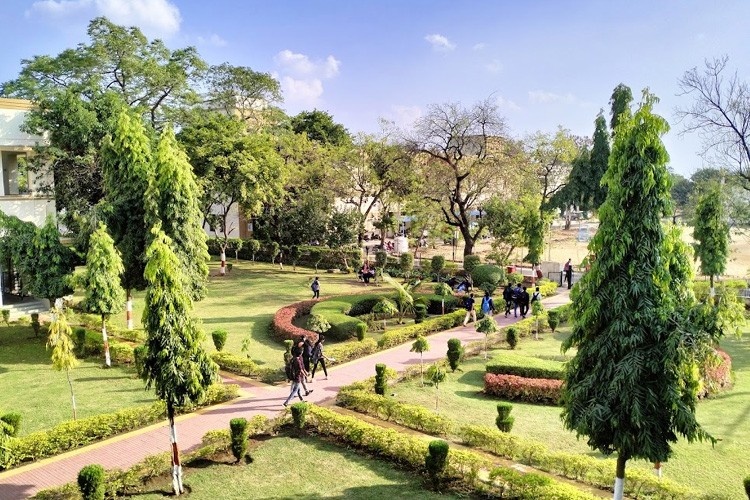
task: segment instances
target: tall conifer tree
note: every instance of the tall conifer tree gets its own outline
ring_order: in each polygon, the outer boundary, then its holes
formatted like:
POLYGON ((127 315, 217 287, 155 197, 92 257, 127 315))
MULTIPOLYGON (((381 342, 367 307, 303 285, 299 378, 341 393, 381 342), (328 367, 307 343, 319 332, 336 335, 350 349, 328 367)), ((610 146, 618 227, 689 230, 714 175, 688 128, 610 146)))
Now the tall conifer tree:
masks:
POLYGON ((176 495, 183 493, 182 473, 175 422, 175 411, 177 407, 199 400, 204 394, 206 389, 216 378, 218 368, 202 347, 204 335, 191 315, 192 303, 183 286, 179 260, 172 248, 173 244, 157 224, 152 230, 152 240, 146 253, 147 261, 145 275, 148 285, 146 291, 143 324, 148 336, 146 357, 144 361, 143 375, 148 389, 154 387, 157 396, 166 403, 172 447, 172 468, 173 490, 176 495))
POLYGON ((563 419, 565 427, 588 439, 589 446, 606 454, 617 453, 615 499, 623 498, 625 463, 633 457, 664 463, 671 454, 671 445, 681 434, 690 441, 708 437, 695 420, 696 381, 688 367, 694 361, 687 318, 692 296, 689 289, 691 270, 685 249, 676 230, 665 232, 660 219, 669 213, 670 175, 665 167, 669 157, 659 137, 668 131, 667 121, 651 112, 656 98, 644 90, 643 101, 635 115, 619 124, 605 180, 609 191, 607 198, 599 211, 601 226, 589 247, 595 257, 591 269, 576 286, 573 295, 573 315, 576 319, 571 337, 564 344, 564 350, 577 347, 577 353, 568 366, 563 394, 563 419))
POLYGON ((150 227, 160 219, 163 232, 173 241, 173 248, 180 262, 185 285, 192 300, 198 300, 205 297, 209 256, 206 241, 206 234, 202 226, 203 217, 199 200, 199 191, 192 168, 187 157, 178 144, 171 127, 166 127, 162 133, 155 153, 155 177, 146 197, 149 202, 147 218, 150 227))
POLYGON ((694 219, 694 228, 693 237, 696 241, 694 247, 697 259, 700 259, 700 268, 703 275, 709 276, 710 282, 710 297, 714 296, 714 277, 725 273, 728 254, 729 232, 729 227, 725 216, 721 191, 718 184, 714 183, 699 198, 694 219))
POLYGON ((143 290, 146 284, 143 277, 145 263, 144 256, 148 232, 145 217, 145 205, 147 189, 153 178, 152 154, 146 130, 141 120, 126 109, 122 109, 117 116, 114 133, 103 140, 103 168, 105 185, 106 213, 105 217, 108 229, 122 257, 124 269, 122 276, 122 284, 127 296, 127 327, 132 329, 132 290, 143 290))

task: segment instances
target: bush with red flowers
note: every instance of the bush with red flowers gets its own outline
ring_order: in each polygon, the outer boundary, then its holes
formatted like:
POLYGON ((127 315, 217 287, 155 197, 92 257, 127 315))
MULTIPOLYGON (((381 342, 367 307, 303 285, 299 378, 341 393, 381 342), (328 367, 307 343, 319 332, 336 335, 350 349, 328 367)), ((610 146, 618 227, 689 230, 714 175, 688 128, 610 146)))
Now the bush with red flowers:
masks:
POLYGON ((561 397, 561 393, 562 381, 553 379, 526 378, 513 375, 509 375, 486 373, 484 379, 484 392, 489 395, 496 396, 505 399, 552 405, 558 405, 561 397))

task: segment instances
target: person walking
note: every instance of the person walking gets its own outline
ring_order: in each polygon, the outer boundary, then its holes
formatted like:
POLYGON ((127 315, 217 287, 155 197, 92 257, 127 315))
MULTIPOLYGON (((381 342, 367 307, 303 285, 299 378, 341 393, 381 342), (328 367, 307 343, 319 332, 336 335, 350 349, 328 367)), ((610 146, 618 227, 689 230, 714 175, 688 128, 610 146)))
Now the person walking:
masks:
POLYGON ((490 295, 489 291, 485 291, 485 294, 482 300, 481 307, 482 312, 487 316, 491 314, 496 314, 496 309, 492 298, 490 295))
POLYGON ((536 289, 535 290, 531 297, 531 303, 533 303, 537 301, 540 301, 541 299, 540 287, 538 286, 534 288, 536 289))
POLYGON ((311 289, 313 293, 313 299, 319 298, 320 296, 319 292, 320 290, 319 278, 316 276, 313 281, 311 285, 311 289))
POLYGON ((314 390, 308 389, 307 385, 309 374, 309 363, 305 364, 305 343, 306 337, 300 337, 297 343, 292 350, 293 357, 299 358, 300 368, 302 370, 301 387, 305 392, 305 396, 309 395, 314 390))
POLYGON ((313 344, 309 337, 305 335, 302 348, 302 355, 303 363, 305 370, 309 373, 311 370, 311 360, 312 356, 313 344))
POLYGON ((293 356, 290 360, 286 368, 286 373, 287 377, 291 382, 291 389, 288 398, 284 401, 283 406, 288 406, 289 402, 295 395, 299 397, 300 401, 304 401, 301 392, 301 383, 303 379, 303 367, 300 353, 296 350, 293 351, 293 356))
POLYGON ((319 363, 321 365, 326 379, 327 381, 327 370, 325 361, 330 359, 325 356, 323 349, 323 344, 326 338, 321 334, 318 339, 313 348, 312 353, 312 358, 313 368, 311 377, 313 380, 319 363))
POLYGON ((508 283, 505 287, 503 291, 503 299, 505 302, 505 317, 507 318, 513 306, 513 300, 512 296, 513 292, 511 283, 508 283))
POLYGON ((571 289, 572 285, 572 278, 573 268, 572 263, 570 257, 567 262, 565 264, 563 268, 565 278, 565 282, 566 280, 568 284, 568 289, 571 289))
POLYGON ((514 317, 518 318, 518 312, 520 307, 522 290, 521 289, 520 284, 516 284, 512 290, 511 295, 513 302, 514 317))
POLYGON ((523 287, 520 297, 519 302, 520 302, 521 314, 522 318, 526 318, 529 309, 530 297, 526 287, 523 287))
POLYGON ((474 308, 475 301, 473 292, 464 298, 464 306, 466 310, 466 314, 465 318, 463 322, 463 326, 466 326, 470 318, 471 318, 473 322, 476 322, 476 312, 474 308))

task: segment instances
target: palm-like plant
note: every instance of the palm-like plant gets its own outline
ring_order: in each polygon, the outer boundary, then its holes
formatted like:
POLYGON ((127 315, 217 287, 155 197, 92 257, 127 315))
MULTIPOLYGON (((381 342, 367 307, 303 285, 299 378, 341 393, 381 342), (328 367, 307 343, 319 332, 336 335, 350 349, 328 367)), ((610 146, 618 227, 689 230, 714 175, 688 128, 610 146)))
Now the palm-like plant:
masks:
POLYGON ((405 286, 399 283, 388 275, 383 275, 383 279, 389 284, 394 287, 396 294, 393 298, 393 302, 396 304, 399 324, 403 324, 403 319, 405 315, 413 313, 415 309, 414 306, 418 303, 427 303, 420 299, 413 299, 412 291, 418 287, 421 282, 417 280, 408 284, 405 286))
POLYGON ((398 314, 399 310, 394 302, 386 298, 381 298, 375 305, 372 310, 372 313, 376 315, 383 315, 383 329, 385 332, 386 324, 386 317, 392 316, 398 314))

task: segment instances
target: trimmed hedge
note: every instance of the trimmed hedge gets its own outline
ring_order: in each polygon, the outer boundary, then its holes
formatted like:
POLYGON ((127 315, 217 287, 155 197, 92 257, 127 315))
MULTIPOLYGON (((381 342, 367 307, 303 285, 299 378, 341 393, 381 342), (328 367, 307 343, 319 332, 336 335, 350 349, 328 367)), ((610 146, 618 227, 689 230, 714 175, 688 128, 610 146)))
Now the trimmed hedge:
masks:
POLYGON ((277 341, 281 342, 285 340, 297 340, 300 336, 309 337, 315 341, 317 338, 317 333, 298 327, 291 322, 295 319, 310 314, 313 307, 320 300, 307 300, 287 305, 277 310, 273 318, 271 325, 271 331, 273 336, 277 341))
MULTIPOLYGON (((167 475, 171 470, 171 452, 166 452, 155 455, 147 456, 144 460, 126 470, 115 469, 105 472, 105 498, 114 498, 135 493, 139 493, 141 488, 154 478, 167 475)), ((231 445, 231 439, 229 430, 216 430, 207 432, 203 437, 201 446, 194 451, 185 454, 181 457, 183 465, 189 465, 194 462, 204 460, 220 453, 229 452, 231 445)), ((37 500, 79 500, 80 496, 76 483, 69 483, 62 486, 41 491, 36 494, 33 498, 37 500)), ((256 415, 249 420, 248 429, 250 436, 258 435, 266 432, 269 426, 269 422, 267 417, 256 415)))
POLYGON ((428 302, 428 314, 438 315, 442 313, 443 302, 445 307, 445 313, 449 313, 458 309, 461 305, 459 298, 452 295, 444 295, 434 294, 425 296, 428 302))
POLYGON ((544 379, 553 379, 562 380, 564 373, 564 364, 560 362, 551 360, 545 360, 537 357, 503 353, 495 358, 489 363, 485 367, 487 373, 511 375, 515 375, 520 377, 544 379))
POLYGON ((377 342, 371 338, 366 338, 361 341, 356 340, 340 343, 326 347, 326 355, 332 358, 336 361, 330 361, 330 365, 339 364, 371 354, 378 350, 377 342))
MULTIPOLYGON (((425 457, 428 452, 428 442, 418 437, 404 434, 392 429, 381 428, 352 417, 342 416, 328 409, 310 405, 308 412, 307 424, 322 435, 332 437, 337 441, 382 457, 396 463, 418 471, 425 471, 425 457)), ((479 474, 482 469, 496 469, 488 459, 470 451, 450 449, 443 477, 448 480, 458 481, 477 495, 503 498, 506 491, 511 487, 516 487, 520 491, 528 487, 528 482, 536 484, 532 497, 517 496, 513 498, 530 498, 550 500, 592 500, 596 497, 588 493, 579 491, 573 487, 536 474, 524 474, 522 482, 517 484, 518 477, 506 477, 501 481, 486 482, 480 479, 479 474)))
POLYGON ((220 369, 248 377, 257 376, 259 370, 258 365, 249 358, 240 356, 227 352, 212 352, 210 356, 214 362, 218 365, 220 369))
MULTIPOLYGON (((540 287, 540 292, 543 297, 548 297, 553 295, 557 293, 558 284, 557 282, 548 280, 549 279, 543 279, 536 281, 536 286, 540 287)), ((529 290, 530 294, 534 291, 533 289, 529 290)))
POLYGON ((427 319, 421 323, 407 326, 385 332, 378 343, 378 349, 385 349, 402 344, 418 336, 445 330, 462 324, 465 315, 463 311, 456 311, 446 315, 427 319))
POLYGON ((325 336, 338 340, 345 340, 356 336, 358 324, 366 324, 361 320, 350 315, 352 310, 357 306, 355 312, 364 311, 369 304, 369 311, 385 294, 367 294, 363 295, 347 295, 330 298, 319 302, 312 307, 310 314, 318 314, 322 316, 330 323, 331 327, 325 336))
MULTIPOLYGON (((22 463, 33 461, 59 454, 115 435, 154 423, 165 418, 166 410, 163 402, 158 401, 148 405, 128 408, 115 412, 62 423, 46 431, 40 431, 6 441, 6 450, 0 451, 0 470, 7 469, 22 463)), ((239 393, 239 386, 235 384, 214 384, 208 388, 205 400, 199 405, 181 408, 180 413, 189 412, 200 406, 212 405, 236 398, 239 393)))
POLYGON ((505 399, 516 400, 534 403, 553 405, 560 404, 562 381, 553 379, 526 378, 513 375, 497 375, 490 373, 486 373, 484 377, 484 392, 489 395, 496 396, 505 399))
MULTIPOLYGON (((296 265, 314 268, 317 262, 318 269, 340 269, 343 265, 342 252, 344 252, 350 266, 357 268, 361 266, 361 252, 360 248, 342 249, 332 249, 322 246, 304 246, 298 246, 299 255, 296 259, 296 265)), ((260 241, 260 248, 253 256, 251 241, 258 241, 244 238, 242 247, 237 254, 240 259, 247 260, 252 260, 264 262, 271 262, 272 246, 260 241)), ((217 238, 209 238, 207 242, 209 254, 214 255, 220 255, 220 247, 217 238)), ((238 239, 230 239, 227 257, 234 257, 235 253, 233 249, 238 239)), ((283 263, 292 263, 288 249, 284 248, 283 263)))
POLYGON ((387 397, 362 390, 347 390, 341 389, 336 398, 337 404, 346 408, 373 416, 383 420, 393 422, 431 435, 446 436, 451 432, 452 422, 447 418, 419 405, 409 405, 401 403, 387 397))

